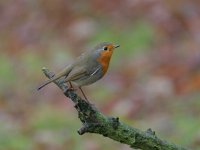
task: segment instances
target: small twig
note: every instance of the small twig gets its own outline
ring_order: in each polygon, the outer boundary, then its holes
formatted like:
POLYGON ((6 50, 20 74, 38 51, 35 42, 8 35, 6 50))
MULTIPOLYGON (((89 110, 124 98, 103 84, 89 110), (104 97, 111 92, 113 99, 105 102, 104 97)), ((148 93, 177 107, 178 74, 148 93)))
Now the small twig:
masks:
POLYGON ((84 125, 77 131, 79 135, 83 135, 84 133, 88 132, 87 128, 88 130, 88 125, 86 125, 88 124, 84 125))

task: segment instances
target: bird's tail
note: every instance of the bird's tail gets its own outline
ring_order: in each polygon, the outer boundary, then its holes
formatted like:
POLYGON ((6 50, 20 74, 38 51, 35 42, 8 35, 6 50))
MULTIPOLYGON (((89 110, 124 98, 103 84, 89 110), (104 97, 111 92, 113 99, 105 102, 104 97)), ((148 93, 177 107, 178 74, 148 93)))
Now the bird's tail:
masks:
POLYGON ((68 76, 68 75, 70 72, 72 67, 70 66, 72 65, 68 66, 62 71, 56 75, 52 78, 46 81, 37 88, 37 90, 40 90, 41 89, 52 82, 53 82, 58 79, 64 76, 68 76))
POLYGON ((53 78, 46 81, 37 88, 37 90, 40 90, 41 89, 52 82, 60 78, 61 77, 63 76, 59 75, 54 77, 53 78))
POLYGON ((40 90, 41 89, 50 83, 54 81, 51 79, 50 79, 46 81, 37 88, 37 90, 40 90))

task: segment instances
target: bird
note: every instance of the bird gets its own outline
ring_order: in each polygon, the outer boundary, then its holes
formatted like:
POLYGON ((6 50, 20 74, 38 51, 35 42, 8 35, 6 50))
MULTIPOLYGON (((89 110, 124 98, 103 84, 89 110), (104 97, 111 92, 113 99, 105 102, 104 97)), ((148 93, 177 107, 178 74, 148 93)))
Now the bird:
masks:
POLYGON ((120 46, 121 45, 116 45, 110 42, 104 42, 97 44, 95 47, 84 52, 78 57, 70 64, 68 65, 62 70, 56 74, 50 79, 46 81, 38 87, 38 91, 44 87, 52 82, 61 78, 63 78, 63 83, 69 82, 71 87, 73 87, 72 86, 71 82, 79 88, 83 95, 86 100, 88 101, 88 100, 82 89, 83 86, 86 86, 94 83, 102 78, 106 73, 109 67, 109 64, 114 50, 120 46))

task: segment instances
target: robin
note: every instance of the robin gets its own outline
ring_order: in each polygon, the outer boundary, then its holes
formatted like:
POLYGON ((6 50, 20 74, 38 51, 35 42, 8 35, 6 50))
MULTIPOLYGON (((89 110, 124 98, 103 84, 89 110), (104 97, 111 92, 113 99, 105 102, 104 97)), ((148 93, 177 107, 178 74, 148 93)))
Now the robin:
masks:
POLYGON ((38 91, 39 90, 50 83, 58 79, 63 78, 63 82, 69 82, 71 86, 71 82, 73 82, 81 91, 85 99, 87 100, 87 99, 81 87, 84 86, 89 85, 97 81, 103 77, 107 71, 108 69, 110 60, 114 49, 119 47, 119 45, 115 45, 111 43, 107 42, 104 42, 97 45, 97 46, 90 50, 83 53, 71 64, 67 66, 60 72, 40 86, 38 87, 38 91))

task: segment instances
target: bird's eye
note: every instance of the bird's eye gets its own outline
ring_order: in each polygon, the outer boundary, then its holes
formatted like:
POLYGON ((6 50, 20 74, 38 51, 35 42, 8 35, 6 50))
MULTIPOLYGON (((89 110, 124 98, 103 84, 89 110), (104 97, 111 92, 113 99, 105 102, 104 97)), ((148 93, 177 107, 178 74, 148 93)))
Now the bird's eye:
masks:
POLYGON ((104 50, 108 50, 108 47, 104 47, 104 50))

